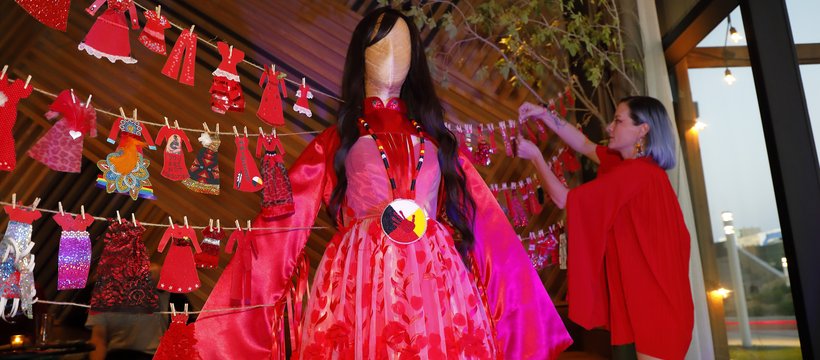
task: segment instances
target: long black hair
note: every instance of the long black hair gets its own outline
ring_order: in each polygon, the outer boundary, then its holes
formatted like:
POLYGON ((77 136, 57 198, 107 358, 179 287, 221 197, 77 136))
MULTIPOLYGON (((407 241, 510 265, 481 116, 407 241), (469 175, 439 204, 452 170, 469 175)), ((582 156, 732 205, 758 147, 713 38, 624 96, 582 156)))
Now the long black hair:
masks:
POLYGON ((365 94, 365 50, 389 34, 396 22, 400 19, 406 23, 409 29, 411 44, 411 61, 409 71, 401 89, 400 96, 406 103, 408 110, 408 116, 419 122, 426 133, 438 146, 438 158, 444 189, 444 206, 447 219, 461 235, 461 241, 455 245, 463 256, 471 249, 474 242, 474 237, 470 224, 474 221, 475 209, 475 202, 466 189, 466 176, 458 161, 457 153, 458 149, 456 137, 444 126, 444 113, 443 108, 436 94, 418 29, 414 25, 413 21, 398 11, 387 7, 382 7, 371 12, 362 19, 354 30, 347 53, 342 84, 342 102, 339 108, 337 128, 340 139, 340 147, 336 153, 333 163, 337 181, 332 193, 328 210, 331 217, 338 224, 341 219, 340 211, 348 183, 346 175, 345 160, 350 149, 359 137, 358 118, 362 116, 362 110, 365 94), (380 17, 381 21, 379 27, 375 28, 380 17))

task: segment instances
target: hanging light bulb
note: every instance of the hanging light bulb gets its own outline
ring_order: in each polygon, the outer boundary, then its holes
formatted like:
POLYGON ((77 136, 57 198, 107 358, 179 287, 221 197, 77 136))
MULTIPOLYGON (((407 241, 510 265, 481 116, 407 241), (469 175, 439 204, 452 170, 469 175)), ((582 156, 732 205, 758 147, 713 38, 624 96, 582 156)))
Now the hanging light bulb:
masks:
POLYGON ((729 68, 726 68, 725 72, 724 73, 724 80, 728 85, 732 85, 736 80, 729 68))
POLYGON ((737 31, 735 27, 730 27, 729 32, 729 37, 734 43, 738 43, 739 41, 743 39, 743 36, 737 31))

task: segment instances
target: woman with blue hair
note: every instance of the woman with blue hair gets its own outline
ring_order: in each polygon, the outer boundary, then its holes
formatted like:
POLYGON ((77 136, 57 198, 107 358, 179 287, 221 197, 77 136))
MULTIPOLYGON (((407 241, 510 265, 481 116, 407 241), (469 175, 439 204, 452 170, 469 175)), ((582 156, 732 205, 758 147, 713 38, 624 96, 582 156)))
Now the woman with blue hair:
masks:
POLYGON ((536 145, 522 138, 518 139, 518 156, 534 163, 550 197, 558 207, 567 209, 568 261, 568 299, 570 319, 588 329, 602 327, 611 331, 611 344, 616 345, 635 344, 638 359, 684 359, 691 340, 694 311, 688 276, 690 249, 690 238, 675 194, 664 170, 675 167, 675 140, 671 122, 664 107, 656 98, 635 95, 619 101, 613 120, 607 128, 609 139, 607 147, 594 144, 578 129, 545 108, 527 102, 518 109, 520 118, 536 118, 542 121, 573 149, 599 165, 597 178, 572 189, 565 186, 553 173, 536 145))

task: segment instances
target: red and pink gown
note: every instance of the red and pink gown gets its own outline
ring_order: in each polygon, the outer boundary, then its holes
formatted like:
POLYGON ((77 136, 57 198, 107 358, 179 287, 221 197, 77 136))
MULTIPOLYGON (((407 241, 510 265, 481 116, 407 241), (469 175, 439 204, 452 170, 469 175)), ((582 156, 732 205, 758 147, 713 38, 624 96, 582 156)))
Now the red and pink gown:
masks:
MULTIPOLYGON (((322 202, 327 202, 334 185, 333 159, 340 142, 335 126, 314 138, 291 168, 295 214, 274 220, 257 217, 254 228, 299 228, 291 230, 255 230, 249 235, 257 250, 252 262, 250 305, 278 303, 276 307, 202 313, 197 322, 198 349, 203 358, 285 358, 285 341, 290 341, 294 359, 367 359, 396 358, 463 359, 470 358, 553 359, 572 342, 546 291, 516 235, 482 178, 467 160, 459 158, 466 177, 467 189, 477 204, 472 226, 476 241, 469 255, 471 266, 465 265, 456 249, 451 232, 438 220, 443 211, 440 196, 441 175, 436 155, 426 157, 417 182, 415 201, 431 215, 426 233, 415 243, 403 245, 392 242, 383 234, 378 220, 382 211, 393 198, 387 175, 376 146, 369 136, 359 137, 345 159, 348 184, 342 211, 344 223, 329 244, 315 274, 305 312, 300 304, 307 287, 306 242, 322 202), (291 337, 284 338, 285 308, 291 337)), ((364 117, 384 143, 399 189, 408 189, 420 147, 400 99, 391 99, 386 107, 377 97, 365 102, 364 117)), ((225 269, 204 306, 205 310, 231 308, 233 273, 240 270, 232 263, 225 269)), ((431 141, 427 145, 427 154, 437 153, 431 141)))
POLYGON ((690 239, 676 195, 664 170, 649 157, 623 160, 618 153, 599 146, 596 151, 600 161, 597 179, 570 190, 567 198, 568 290, 569 318, 585 328, 604 327, 611 331, 613 345, 634 343, 638 352, 662 359, 684 359, 690 345, 694 320, 694 309, 689 280, 690 239))
POLYGON ((13 128, 17 119, 17 106, 20 100, 28 97, 33 90, 33 86, 24 87, 25 83, 22 79, 17 79, 13 82, 9 83, 7 77, 0 77, 0 171, 11 171, 15 169, 16 165, 16 156, 15 143, 13 135, 13 128))
POLYGON ((55 125, 28 150, 28 155, 53 170, 61 172, 76 173, 81 172, 82 153, 84 136, 96 137, 97 133, 96 122, 96 110, 82 102, 77 97, 73 98, 69 90, 63 90, 50 106, 49 111, 45 114, 46 118, 51 119, 59 118, 55 125))
POLYGON ((167 244, 171 242, 170 248, 163 263, 157 288, 170 292, 179 293, 188 293, 200 288, 200 283, 195 264, 194 256, 191 251, 190 246, 194 247, 196 253, 201 253, 201 249, 197 241, 196 234, 193 228, 177 225, 167 228, 158 246, 158 251, 163 252, 167 244))
POLYGON ((137 16, 136 7, 133 0, 97 0, 85 11, 93 16, 106 1, 109 6, 104 13, 98 17, 82 42, 78 45, 78 49, 100 59, 104 57, 112 63, 119 61, 129 64, 137 63, 136 59, 131 56, 131 51, 129 35, 129 25, 126 15, 127 11, 131 19, 130 24, 132 29, 140 29, 137 16))

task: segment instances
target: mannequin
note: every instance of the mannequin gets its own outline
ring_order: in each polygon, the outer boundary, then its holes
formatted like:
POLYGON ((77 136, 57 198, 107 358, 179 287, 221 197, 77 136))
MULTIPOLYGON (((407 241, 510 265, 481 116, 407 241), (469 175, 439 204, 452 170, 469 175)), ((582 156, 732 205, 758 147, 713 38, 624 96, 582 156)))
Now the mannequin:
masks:
MULTIPOLYGON (((329 242, 313 279, 304 311, 301 302, 307 289, 307 264, 303 253, 309 230, 270 231, 254 230, 250 236, 258 251, 253 263, 250 305, 278 303, 278 306, 201 315, 196 324, 199 350, 203 358, 285 358, 285 342, 289 341, 293 359, 391 359, 409 355, 425 359, 555 359, 572 341, 507 219, 473 165, 458 155, 455 137, 444 127, 443 110, 435 92, 417 29, 400 12, 382 7, 365 16, 353 33, 346 61, 338 123, 313 139, 290 169, 296 211, 289 217, 270 221, 258 216, 254 228, 310 228, 323 201, 339 230, 329 242), (289 327, 290 338, 284 338, 284 325, 289 327)), ((204 310, 230 307, 230 273, 235 270, 228 266, 208 299, 204 310)))

